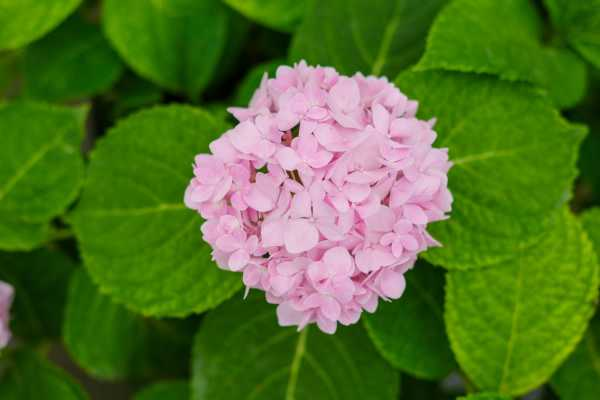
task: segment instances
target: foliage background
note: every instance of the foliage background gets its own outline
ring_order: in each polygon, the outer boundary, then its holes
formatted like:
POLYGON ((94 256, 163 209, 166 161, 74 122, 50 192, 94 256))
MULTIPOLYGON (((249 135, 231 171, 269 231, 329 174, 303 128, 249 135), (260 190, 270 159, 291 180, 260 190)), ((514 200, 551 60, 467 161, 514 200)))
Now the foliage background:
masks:
POLYGON ((0 357, 0 399, 112 399, 163 400, 262 399, 466 399, 597 399, 600 395, 600 320, 597 315, 600 233, 600 0, 45 0, 0 0, 0 278, 13 284, 17 291, 11 323, 16 338, 0 357), (422 118, 438 117, 438 146, 448 146, 455 165, 449 177, 455 200, 452 218, 431 228, 444 247, 427 252, 409 274, 405 296, 330 337, 310 328, 300 333, 276 326, 274 311, 256 292, 242 302, 238 275, 217 270, 199 236, 199 219, 181 203, 193 156, 233 123, 225 106, 246 104, 265 71, 272 75, 278 65, 301 60, 336 67, 340 72, 385 75, 421 104, 422 118))

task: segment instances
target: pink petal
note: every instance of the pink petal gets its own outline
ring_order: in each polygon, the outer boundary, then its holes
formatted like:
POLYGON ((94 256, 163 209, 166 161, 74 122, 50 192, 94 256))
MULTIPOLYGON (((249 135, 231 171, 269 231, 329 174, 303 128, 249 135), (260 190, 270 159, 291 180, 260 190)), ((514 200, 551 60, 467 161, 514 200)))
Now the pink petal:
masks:
POLYGON ((386 270, 381 273, 380 278, 380 287, 382 294, 389 298, 393 299, 397 299, 401 297, 405 289, 406 283, 403 274, 398 273, 392 270, 386 270))
POLYGON ((421 207, 411 204, 407 204, 409 205, 405 205, 403 211, 404 217, 416 225, 423 225, 427 224, 428 220, 427 216, 421 207))
POLYGON ((229 268, 233 271, 238 271, 244 268, 247 264, 250 259, 249 255, 245 249, 240 249, 231 254, 228 263, 229 268))
POLYGON ((286 302, 279 304, 276 311, 278 319, 279 326, 292 326, 300 324, 304 317, 304 313, 295 309, 291 306, 290 302, 286 302))
POLYGON ((373 120, 374 126, 376 130, 382 133, 387 134, 389 127, 390 114, 382 105, 376 104, 373 108, 373 120))
POLYGON ((314 225, 303 219, 290 220, 286 225, 284 233, 284 241, 286 249, 289 253, 298 254, 311 249, 316 246, 319 240, 319 234, 314 225))
POLYGON ((230 131, 229 137, 232 144, 236 149, 244 153, 248 154, 252 152, 261 139, 261 135, 253 123, 249 121, 245 121, 237 125, 234 129, 230 131))
POLYGON ((282 246, 284 244, 283 237, 285 226, 284 222, 280 220, 275 220, 273 221, 266 221, 262 224, 261 231, 262 245, 266 248, 278 246, 282 246))
POLYGON ((290 171, 296 169, 301 160, 297 153, 292 149, 288 147, 281 147, 277 152, 275 157, 283 169, 290 171))
POLYGON ((331 297, 326 295, 322 295, 320 303, 320 310, 325 317, 330 320, 335 321, 338 319, 341 313, 341 307, 338 301, 331 297))
POLYGON ((310 194, 306 191, 302 191, 295 194, 291 201, 290 214, 291 218, 308 218, 312 216, 311 206, 312 202, 310 196, 310 194))
POLYGON ((343 186, 342 191, 346 196, 349 200, 355 203, 359 203, 365 200, 369 195, 371 191, 370 185, 366 184, 354 184, 350 183, 343 186))
POLYGON ((346 275, 352 273, 353 267, 352 258, 346 248, 339 246, 330 249, 326 251, 323 257, 323 260, 332 273, 342 275, 342 274, 346 275))

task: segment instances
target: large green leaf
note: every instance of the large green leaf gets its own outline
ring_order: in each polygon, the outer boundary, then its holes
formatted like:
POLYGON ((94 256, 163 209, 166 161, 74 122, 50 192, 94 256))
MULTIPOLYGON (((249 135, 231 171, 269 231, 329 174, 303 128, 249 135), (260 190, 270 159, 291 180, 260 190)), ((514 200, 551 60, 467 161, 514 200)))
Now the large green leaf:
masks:
POLYGON ((128 377, 145 377, 167 372, 172 376, 179 372, 185 372, 185 364, 180 361, 185 358, 191 344, 191 330, 181 324, 175 326, 164 320, 146 319, 116 304, 107 296, 100 294, 84 270, 77 270, 74 275, 71 282, 63 330, 64 342, 73 359, 91 375, 103 379, 122 379, 128 377))
MULTIPOLYGON (((559 395, 562 400, 595 400, 600 390, 600 313, 592 320, 584 337, 576 349, 555 374, 551 381, 552 386, 559 395)), ((593 208, 585 212, 581 218, 583 225, 593 244, 597 255, 600 254, 600 208, 593 208)))
POLYGON ((524 84, 515 84, 489 77, 459 73, 428 71, 402 74, 396 82, 400 89, 420 103, 419 115, 423 118, 437 117, 436 131, 440 135, 434 146, 449 148, 450 158, 454 165, 449 174, 449 186, 455 199, 450 219, 433 225, 430 230, 444 247, 431 249, 424 256, 433 263, 449 268, 474 268, 499 262, 512 257, 513 253, 540 240, 550 216, 568 199, 572 182, 576 174, 574 167, 578 146, 584 135, 585 129, 567 124, 547 101, 524 84))
POLYGON ((548 47, 542 45, 543 23, 530 0, 454 0, 440 13, 429 34, 425 53, 417 67, 421 69, 437 69, 494 74, 509 80, 520 80, 534 83, 546 89, 556 104, 562 106, 572 106, 585 95, 585 64, 568 50, 548 47))
POLYGON ((192 398, 196 400, 223 399, 236 400, 240 399, 267 400, 275 399, 316 400, 327 399, 362 400, 366 399, 391 400, 397 398, 398 384, 398 374, 379 357, 361 326, 341 327, 335 335, 326 335, 313 326, 307 327, 298 334, 293 328, 282 328, 277 325, 274 306, 266 303, 263 296, 257 294, 245 300, 239 299, 231 300, 208 315, 197 336, 193 356, 192 398))
POLYGON ((463 271, 450 271, 447 275, 446 310, 445 318, 448 333, 453 350, 461 367, 479 388, 511 395, 522 394, 546 381, 571 352, 584 333, 587 323, 593 312, 598 286, 598 263, 590 242, 578 221, 566 210, 557 214, 553 229, 547 232, 543 240, 533 247, 512 255, 513 259, 500 262, 482 269, 463 271))
POLYGON ((259 23, 274 29, 286 32, 293 32, 299 23, 305 11, 306 0, 222 0, 227 4, 234 9, 248 18, 259 23))
POLYGON ((72 13, 82 0, 0 0, 0 49, 12 49, 20 47, 30 42, 39 38, 63 21, 68 15, 72 13))
POLYGON ((109 88, 118 78, 123 70, 123 66, 117 55, 112 49, 98 27, 84 22, 78 18, 72 18, 43 39, 34 43, 26 50, 24 60, 25 96, 50 101, 60 101, 77 99, 96 94, 109 88))
POLYGON ((370 0, 333 0, 327 1, 309 0, 305 17, 294 38, 290 55, 292 60, 306 59, 309 63, 333 66, 345 74, 353 74, 359 71, 365 74, 384 75, 393 78, 404 68, 418 60, 424 47, 424 37, 434 17, 446 0, 370 0))
POLYGON ((173 1, 153 0, 105 0, 103 7, 103 24, 108 37, 122 57, 138 74, 174 91, 183 91, 196 96, 208 83, 216 71, 228 34, 228 10, 221 0, 177 0, 173 1))
POLYGON ((600 68, 600 0, 544 0, 553 23, 559 34, 574 48, 583 56, 598 68, 600 68))
POLYGON ((447 338, 443 319, 444 283, 444 275, 442 270, 437 269, 425 263, 419 263, 411 270, 406 273, 407 284, 403 296, 398 300, 390 302, 380 302, 377 311, 364 317, 367 330, 376 347, 380 352, 393 366, 418 377, 429 379, 437 379, 445 377, 456 366, 447 338))
POLYGON ((0 398, 3 400, 39 400, 43 398, 45 400, 87 400, 88 396, 77 383, 74 382, 72 378, 63 371, 48 362, 35 353, 28 350, 17 352, 11 359, 7 359, 7 366, 6 375, 0 376, 0 398))
POLYGON ((0 157, 1 161, 0 166, 0 249, 12 250, 19 249, 29 249, 37 245, 48 233, 46 224, 54 217, 62 213, 77 195, 83 178, 83 162, 79 148, 82 138, 83 122, 86 112, 86 108, 65 108, 33 103, 12 103, 0 106, 0 157))
POLYGON ((596 400, 600 391, 600 315, 597 315, 591 322, 587 332, 578 346, 568 359, 553 376, 551 382, 553 388, 558 394, 561 400, 596 400))
POLYGON ((28 253, 6 253, 0 252, 0 280, 8 282, 14 286, 16 294, 11 313, 11 326, 16 336, 26 339, 54 338, 59 337, 67 291, 67 286, 71 273, 75 267, 73 262, 61 252, 43 249, 28 253))
POLYGON ((190 396, 189 391, 190 393, 189 383, 186 381, 167 381, 153 384, 143 389, 135 395, 134 400, 189 400, 190 396))
POLYGON ((241 277, 237 274, 220 270, 211 260, 209 245, 202 242, 200 230, 201 219, 196 213, 184 207, 183 194, 192 174, 191 167, 195 154, 208 151, 208 143, 228 128, 206 112, 187 106, 166 106, 137 113, 117 124, 98 145, 92 153, 88 176, 80 202, 71 219, 85 264, 95 282, 118 302, 147 315, 180 316, 203 311, 215 306, 233 294, 241 285, 241 277))

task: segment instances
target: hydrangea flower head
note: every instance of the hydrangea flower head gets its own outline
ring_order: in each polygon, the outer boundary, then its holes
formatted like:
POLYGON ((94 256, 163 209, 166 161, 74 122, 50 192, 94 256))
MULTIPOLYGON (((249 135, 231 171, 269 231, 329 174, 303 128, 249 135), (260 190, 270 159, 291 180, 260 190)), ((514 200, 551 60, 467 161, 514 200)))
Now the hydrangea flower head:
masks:
POLYGON ((247 289, 256 288, 265 292, 267 301, 276 304, 279 323, 284 326, 295 325, 300 329, 315 322, 323 332, 334 333, 338 322, 344 325, 356 323, 363 310, 374 312, 380 299, 391 300, 400 298, 405 288, 404 273, 413 267, 419 253, 438 244, 426 231, 428 223, 447 218, 453 200, 447 186, 447 174, 450 167, 447 150, 431 147, 435 140, 434 122, 416 119, 417 102, 409 99, 387 79, 357 74, 349 78, 328 67, 310 67, 303 61, 291 67, 281 66, 271 80, 265 74, 248 107, 228 109, 240 123, 209 145, 211 153, 195 156, 194 175, 185 193, 185 204, 206 219, 201 228, 204 240, 212 246, 214 259, 222 269, 241 272, 247 289))
POLYGON ((10 314, 10 310, 12 303, 14 294, 14 290, 12 286, 4 282, 0 281, 0 349, 4 348, 7 345, 11 338, 11 333, 9 327, 10 314))

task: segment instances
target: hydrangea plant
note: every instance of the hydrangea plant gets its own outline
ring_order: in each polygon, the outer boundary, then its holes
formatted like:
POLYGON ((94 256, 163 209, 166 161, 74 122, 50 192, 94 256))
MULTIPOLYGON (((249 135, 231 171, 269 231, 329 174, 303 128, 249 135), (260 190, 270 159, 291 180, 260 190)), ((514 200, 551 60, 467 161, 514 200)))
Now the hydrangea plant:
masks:
POLYGON ((529 399, 595 400, 600 396, 598 303, 600 239, 600 0, 0 0, 0 399, 270 400, 529 399))

